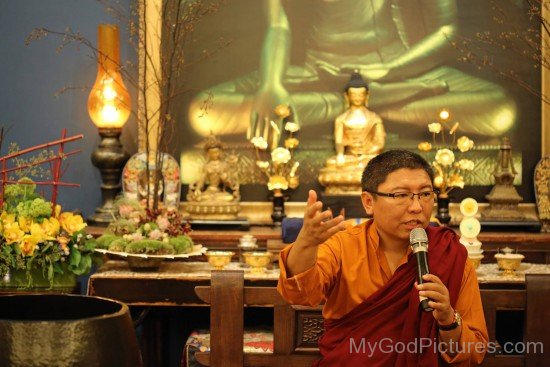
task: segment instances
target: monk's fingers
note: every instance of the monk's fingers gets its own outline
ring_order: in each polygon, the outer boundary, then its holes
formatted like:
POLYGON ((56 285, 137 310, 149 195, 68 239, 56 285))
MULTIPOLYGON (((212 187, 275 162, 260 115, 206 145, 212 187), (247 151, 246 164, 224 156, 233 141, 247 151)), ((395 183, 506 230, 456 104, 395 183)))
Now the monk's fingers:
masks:
POLYGON ((443 282, 440 279, 440 278, 433 274, 425 274, 423 277, 423 278, 425 281, 434 283, 439 284, 444 286, 443 282))
POLYGON ((320 211, 312 218, 311 223, 317 226, 319 226, 323 223, 329 220, 333 219, 333 214, 331 210, 327 208, 327 210, 320 212, 320 211))
POLYGON ((344 217, 340 215, 337 216, 333 218, 331 217, 329 217, 321 222, 320 224, 323 229, 326 230, 335 226, 339 224, 344 221, 344 217))
POLYGON ((428 303, 429 306, 434 309, 435 315, 437 320, 438 319, 443 315, 449 314, 449 310, 451 310, 449 303, 431 301, 431 299, 428 303))
POLYGON ((328 237, 327 238, 332 236, 333 235, 338 232, 346 229, 346 226, 344 221, 344 217, 340 216, 338 216, 333 219, 323 223, 323 227, 325 228, 324 234, 328 237))
POLYGON ((436 291, 419 291, 419 295, 425 297, 426 297, 436 302, 449 304, 449 299, 447 295, 436 291))
POLYGON ((321 201, 317 201, 307 207, 304 214, 304 218, 305 220, 314 218, 318 215, 320 210, 321 210, 323 205, 321 201))
POLYGON ((445 286, 445 285, 441 283, 429 282, 425 282, 425 283, 418 285, 417 288, 420 291, 434 291, 439 293, 448 295, 448 290, 445 286))
POLYGON ((308 194, 307 205, 308 207, 315 203, 317 200, 317 195, 315 191, 313 190, 309 190, 308 194))

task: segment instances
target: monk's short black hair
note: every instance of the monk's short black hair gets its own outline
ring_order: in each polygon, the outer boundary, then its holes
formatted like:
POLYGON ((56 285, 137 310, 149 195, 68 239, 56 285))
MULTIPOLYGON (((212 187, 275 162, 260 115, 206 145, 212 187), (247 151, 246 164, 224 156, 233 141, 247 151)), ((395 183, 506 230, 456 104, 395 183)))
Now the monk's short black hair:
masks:
POLYGON ((390 150, 380 154, 369 161, 363 172, 361 182, 362 190, 371 192, 378 191, 378 187, 386 180, 388 175, 393 172, 400 169, 423 169, 428 175, 433 185, 434 174, 430 164, 421 156, 413 152, 405 150, 390 150))

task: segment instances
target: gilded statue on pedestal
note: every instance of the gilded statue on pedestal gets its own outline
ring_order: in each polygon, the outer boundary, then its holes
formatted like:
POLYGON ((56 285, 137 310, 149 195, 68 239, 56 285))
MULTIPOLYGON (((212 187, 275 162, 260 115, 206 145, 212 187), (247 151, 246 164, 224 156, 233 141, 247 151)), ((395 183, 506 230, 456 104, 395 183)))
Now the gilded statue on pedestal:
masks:
POLYGON ((359 73, 354 72, 345 88, 345 96, 349 108, 336 118, 334 125, 334 136, 336 155, 327 160, 325 168, 321 169, 319 177, 320 183, 326 187, 326 193, 331 194, 357 193, 361 191, 361 173, 368 162, 382 151, 385 145, 386 134, 381 117, 367 108, 369 93, 368 86, 359 73))
POLYGON ((232 172, 237 172, 234 166, 236 162, 236 157, 232 156, 226 158, 224 155, 224 147, 221 141, 217 139, 214 135, 210 135, 206 140, 204 144, 204 148, 206 160, 199 178, 196 182, 190 184, 185 209, 190 215, 191 219, 212 219, 223 220, 236 218, 239 208, 240 197, 239 182, 233 177, 232 172))

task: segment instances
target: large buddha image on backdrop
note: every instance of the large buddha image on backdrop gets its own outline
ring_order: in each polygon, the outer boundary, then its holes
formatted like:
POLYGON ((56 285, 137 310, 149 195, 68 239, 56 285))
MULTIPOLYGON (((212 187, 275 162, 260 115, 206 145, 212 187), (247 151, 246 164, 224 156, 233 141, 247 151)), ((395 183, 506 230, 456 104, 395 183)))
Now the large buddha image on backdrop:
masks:
MULTIPOLYGON (((306 162, 306 169, 318 170, 328 156, 334 154, 333 139, 334 119, 346 109, 343 90, 353 71, 357 69, 369 86, 370 96, 368 107, 382 118, 388 135, 386 149, 399 146, 415 149, 419 141, 431 139, 426 125, 436 120, 442 108, 451 111, 451 120, 460 122, 460 134, 471 136, 479 144, 497 144, 501 136, 509 136, 519 153, 522 142, 516 132, 519 124, 532 123, 535 129, 540 129, 540 101, 489 70, 482 70, 458 61, 460 54, 450 43, 459 40, 461 36, 491 29, 489 1, 419 0, 313 0, 294 1, 273 0, 258 1, 232 0, 209 21, 198 28, 196 45, 206 45, 221 36, 232 39, 232 43, 204 62, 184 81, 197 92, 185 96, 176 114, 187 145, 181 148, 182 165, 190 168, 184 176, 193 175, 194 159, 199 152, 192 145, 213 132, 238 150, 246 150, 248 139, 255 136, 269 137, 269 125, 275 105, 288 104, 293 112, 293 119, 300 124, 301 159, 306 162), (202 108, 209 95, 211 100, 206 112, 202 108)), ((510 62, 527 83, 541 83, 533 74, 531 65, 522 66, 519 60, 495 60, 506 68, 510 62)), ((242 170, 254 169, 252 155, 248 163, 244 152, 242 170)), ((525 27, 529 17, 516 17, 517 25, 525 27)), ((246 174, 243 183, 254 182, 258 176, 246 174)), ((521 4, 516 1, 506 0, 512 11, 521 4)))

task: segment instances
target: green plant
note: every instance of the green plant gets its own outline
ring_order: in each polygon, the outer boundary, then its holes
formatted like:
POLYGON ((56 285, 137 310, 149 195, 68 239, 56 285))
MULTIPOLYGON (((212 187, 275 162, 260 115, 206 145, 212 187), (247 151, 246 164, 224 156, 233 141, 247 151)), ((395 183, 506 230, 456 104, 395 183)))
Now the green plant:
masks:
POLYGON ((177 211, 166 209, 154 211, 142 208, 137 200, 122 198, 115 202, 115 219, 108 227, 105 234, 97 239, 98 247, 112 251, 143 254, 156 254, 161 255, 190 253, 193 249, 193 241, 187 234, 190 230, 190 226, 177 211))
POLYGON ((63 212, 58 204, 54 209, 52 203, 39 196, 36 192, 36 186, 28 178, 23 178, 16 184, 7 186, 4 193, 4 203, 0 217, 0 279, 11 269, 25 271, 27 276, 27 288, 33 287, 33 270, 40 270, 52 287, 56 274, 63 275, 66 270, 76 275, 82 275, 88 273, 92 266, 92 253, 95 246, 95 242, 92 236, 86 234, 85 229, 86 225, 81 216, 68 212, 63 212))

